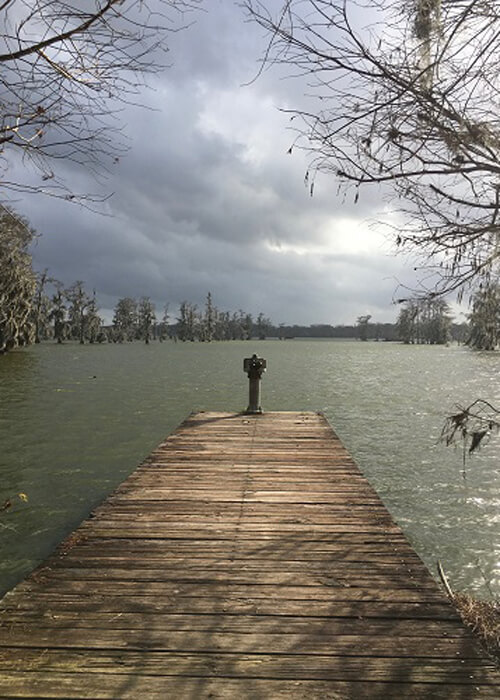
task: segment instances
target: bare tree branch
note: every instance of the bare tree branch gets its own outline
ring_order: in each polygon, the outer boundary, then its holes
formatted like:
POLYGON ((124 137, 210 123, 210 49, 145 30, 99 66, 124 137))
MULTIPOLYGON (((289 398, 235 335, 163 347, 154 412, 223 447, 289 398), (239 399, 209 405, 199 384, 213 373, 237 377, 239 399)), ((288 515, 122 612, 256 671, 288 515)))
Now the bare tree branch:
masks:
POLYGON ((0 14, 5 30, 0 40, 0 185, 4 191, 12 188, 10 172, 17 153, 23 162, 30 162, 40 176, 40 185, 27 180, 14 183, 17 191, 47 191, 56 196, 75 197, 58 176, 56 161, 72 161, 95 173, 109 167, 127 148, 118 119, 118 113, 125 103, 134 103, 145 85, 146 76, 161 71, 169 35, 187 25, 186 14, 201 4, 201 0, 95 0, 83 3, 78 0, 34 0, 28 4, 21 0, 12 0, 0 4, 0 14))
POLYGON ((266 2, 245 0, 248 15, 269 32, 269 44, 263 60, 269 65, 284 65, 292 75, 308 79, 308 98, 314 102, 314 108, 289 111, 298 133, 294 145, 311 153, 310 177, 319 172, 333 175, 346 187, 382 186, 401 214, 402 228, 396 235, 398 245, 419 255, 424 263, 439 271, 434 292, 445 294, 452 290, 462 291, 497 269, 500 257, 499 197, 500 183, 500 72, 498 58, 500 51, 500 8, 494 0, 415 0, 403 3, 393 0, 285 0, 275 20, 266 2))

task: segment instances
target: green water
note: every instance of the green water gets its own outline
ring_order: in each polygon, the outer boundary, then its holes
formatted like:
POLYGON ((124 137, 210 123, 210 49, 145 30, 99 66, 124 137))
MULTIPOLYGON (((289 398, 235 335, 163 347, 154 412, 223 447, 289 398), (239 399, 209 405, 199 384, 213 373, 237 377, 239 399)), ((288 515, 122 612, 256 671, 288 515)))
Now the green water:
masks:
POLYGON ((257 352, 268 359, 268 371, 263 380, 263 407, 268 410, 323 410, 414 546, 434 573, 436 560, 440 558, 453 586, 485 595, 500 594, 500 440, 494 440, 468 463, 465 481, 462 475, 461 453, 437 443, 446 412, 458 401, 465 403, 479 396, 500 403, 500 387, 497 377, 500 355, 475 353, 459 347, 402 346, 397 344, 299 340, 197 344, 167 343, 89 346, 51 344, 25 349, 0 358, 0 505, 9 497, 14 506, 0 514, 0 593, 10 588, 50 553, 54 546, 69 532, 192 410, 241 410, 247 406, 247 379, 242 370, 243 358, 257 352), (27 504, 15 496, 26 492, 27 504))

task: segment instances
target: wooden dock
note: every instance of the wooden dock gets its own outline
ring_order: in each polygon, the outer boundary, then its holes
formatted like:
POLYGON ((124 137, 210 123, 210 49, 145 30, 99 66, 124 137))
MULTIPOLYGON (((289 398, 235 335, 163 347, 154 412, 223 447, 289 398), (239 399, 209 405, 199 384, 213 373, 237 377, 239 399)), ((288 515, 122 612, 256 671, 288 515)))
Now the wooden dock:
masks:
POLYGON ((500 676, 491 662, 481 653, 449 603, 323 417, 317 414, 288 412, 250 416, 222 413, 192 414, 43 564, 1 602, 0 657, 0 697, 5 698, 160 698, 164 700, 307 700, 413 698, 500 698, 500 676))

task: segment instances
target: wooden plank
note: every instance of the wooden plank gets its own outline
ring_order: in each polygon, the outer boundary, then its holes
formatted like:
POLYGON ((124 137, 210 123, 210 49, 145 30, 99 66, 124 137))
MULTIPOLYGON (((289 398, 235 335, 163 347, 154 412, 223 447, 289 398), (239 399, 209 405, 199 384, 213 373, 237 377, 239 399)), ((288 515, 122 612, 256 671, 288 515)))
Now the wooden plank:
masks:
POLYGON ((457 620, 456 612, 443 602, 436 603, 433 595, 429 601, 423 592, 416 601, 416 596, 406 590, 387 593, 379 588, 374 591, 360 591, 347 588, 332 589, 329 600, 306 598, 272 600, 267 596, 259 597, 256 592, 252 597, 231 596, 229 590, 221 596, 203 595, 197 591, 195 595, 166 595, 159 586, 155 591, 131 594, 129 589, 111 585, 108 593, 85 594, 78 590, 70 592, 61 587, 48 594, 40 594, 28 588, 17 591, 26 594, 12 602, 2 618, 8 626, 9 610, 31 609, 56 614, 61 610, 132 612, 136 611, 162 614, 177 613, 199 613, 277 615, 285 617, 299 615, 303 612, 312 617, 336 616, 349 619, 355 617, 400 620, 404 619, 457 620))
POLYGON ((377 683, 360 681, 346 682, 333 679, 323 681, 243 678, 238 679, 207 676, 191 678, 187 677, 159 676, 123 672, 119 675, 102 674, 97 684, 95 674, 83 672, 76 673, 52 672, 50 679, 46 673, 31 670, 18 672, 4 672, 2 679, 3 692, 10 698, 24 698, 29 697, 44 698, 104 700, 135 700, 139 698, 193 700, 242 700, 248 698, 252 700, 286 700, 293 698, 312 700, 344 700, 349 697, 358 700, 401 700, 406 697, 415 700, 463 700, 476 697, 498 699, 498 690, 494 687, 481 686, 480 697, 473 687, 451 682, 445 686, 439 683, 425 683, 382 681, 377 683))
POLYGON ((0 649, 0 665, 7 671, 21 671, 25 669, 80 673, 85 672, 95 674, 97 684, 100 676, 108 674, 113 675, 140 670, 143 674, 156 676, 249 678, 264 679, 269 678, 326 680, 333 679, 356 682, 361 677, 368 681, 380 682, 390 678, 394 681, 410 680, 414 682, 448 683, 453 673, 454 682, 467 686, 483 685, 486 669, 485 664, 476 658, 461 659, 461 663, 457 663, 456 658, 431 659, 420 656, 416 659, 402 657, 397 654, 381 657, 360 655, 354 647, 350 654, 328 655, 317 654, 219 653, 210 653, 190 651, 151 651, 148 647, 148 631, 143 631, 143 650, 94 649, 22 648, 0 649))
POLYGON ((32 575, 4 597, 0 611, 0 693, 1 697, 128 698, 326 698, 450 698, 499 697, 500 675, 479 649, 430 575, 323 417, 315 414, 278 412, 259 416, 203 412, 189 417, 32 575))
MULTIPOLYGON (((313 656, 322 655, 342 657, 346 656, 390 658, 428 658, 436 660, 449 659, 456 660, 456 638, 434 637, 431 642, 423 645, 419 637, 400 635, 396 651, 393 644, 393 634, 357 635, 349 634, 315 633, 309 630, 304 634, 283 633, 277 628, 274 633, 233 633, 226 631, 168 631, 161 629, 110 629, 102 627, 65 629, 43 628, 29 625, 29 637, 23 628, 6 634, 9 647, 21 649, 44 649, 49 647, 72 650, 120 650, 133 651, 150 650, 156 653, 223 654, 249 655, 253 654, 313 656)), ((476 659, 476 651, 473 644, 462 647, 462 659, 476 659)), ((0 646, 0 659, 3 650, 0 646)))
POLYGON ((81 615, 78 610, 71 608, 66 610, 60 609, 55 612, 46 611, 42 614, 37 610, 10 610, 4 627, 6 634, 4 641, 10 640, 10 633, 16 633, 18 622, 43 629, 108 629, 132 630, 195 631, 215 633, 248 634, 299 634, 336 636, 345 634, 390 636, 397 635, 408 637, 445 639, 451 636, 461 636, 463 632, 462 623, 457 619, 436 621, 413 619, 353 618, 347 627, 344 619, 337 617, 313 617, 288 615, 285 620, 280 615, 235 615, 227 614, 217 615, 210 613, 190 614, 181 614, 171 613, 158 615, 155 611, 125 612, 108 612, 99 610, 81 615))

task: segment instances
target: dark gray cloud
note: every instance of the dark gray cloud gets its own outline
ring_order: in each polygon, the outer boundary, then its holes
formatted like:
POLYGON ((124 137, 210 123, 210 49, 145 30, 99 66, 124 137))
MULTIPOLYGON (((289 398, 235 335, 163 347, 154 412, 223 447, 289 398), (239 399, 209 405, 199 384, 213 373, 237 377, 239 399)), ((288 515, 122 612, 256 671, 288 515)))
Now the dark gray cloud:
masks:
POLYGON ((398 281, 411 278, 411 268, 392 256, 379 230, 368 225, 371 219, 387 217, 378 191, 365 191, 356 205, 350 193, 338 196, 335 179, 319 178, 312 198, 303 182, 308 160, 302 152, 286 153, 294 135, 288 131, 289 118, 278 109, 300 99, 300 85, 268 72, 250 85, 244 85, 256 74, 262 43, 261 30, 245 22, 240 9, 234 5, 215 1, 191 28, 172 37, 169 69, 155 78, 144 99, 149 108, 129 107, 122 115, 131 150, 101 182, 66 163, 67 181, 75 191, 114 192, 99 214, 49 198, 27 197, 16 204, 42 235, 33 251, 37 268, 48 267, 53 275, 68 284, 79 278, 96 291, 102 308, 111 309, 119 297, 149 295, 160 308, 168 300, 173 311, 184 298, 201 305, 209 289, 221 309, 263 312, 278 323, 352 323, 359 314, 370 313, 378 320, 393 320, 396 314, 391 298, 398 281))

